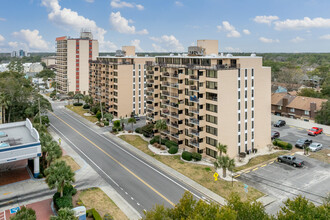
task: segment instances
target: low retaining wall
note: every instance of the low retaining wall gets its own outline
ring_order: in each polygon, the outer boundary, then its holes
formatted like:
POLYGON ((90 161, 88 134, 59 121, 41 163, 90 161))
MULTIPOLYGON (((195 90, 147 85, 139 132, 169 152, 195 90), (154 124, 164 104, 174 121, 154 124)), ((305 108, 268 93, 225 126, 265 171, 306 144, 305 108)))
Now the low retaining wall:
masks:
POLYGON ((323 132, 327 134, 330 134, 330 126, 328 126, 320 124, 304 121, 302 120, 289 118, 275 115, 274 116, 273 114, 271 119, 273 123, 279 120, 285 120, 287 125, 295 126, 298 127, 306 129, 310 129, 312 127, 319 127, 323 128, 323 132))

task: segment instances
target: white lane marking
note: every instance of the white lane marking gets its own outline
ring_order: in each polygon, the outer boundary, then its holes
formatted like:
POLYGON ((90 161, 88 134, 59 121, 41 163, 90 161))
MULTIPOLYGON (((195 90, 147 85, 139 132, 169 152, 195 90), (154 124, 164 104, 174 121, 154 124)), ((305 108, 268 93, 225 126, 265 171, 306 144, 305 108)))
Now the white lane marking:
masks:
POLYGON ((132 200, 135 200, 133 199, 135 198, 131 197, 132 200))
POLYGON ((145 165, 146 166, 157 172, 159 174, 166 178, 180 187, 186 191, 188 191, 190 192, 196 197, 203 200, 203 199, 194 193, 190 191, 186 188, 169 177, 152 167, 146 163, 130 153, 117 144, 101 135, 93 130, 89 127, 80 121, 76 119, 67 113, 66 112, 62 112, 65 114, 81 124, 96 134, 100 136, 106 140, 107 141, 118 147, 120 149, 134 158, 145 165))
MULTIPOLYGON (((116 186, 123 190, 121 187, 119 187, 119 185, 108 175, 94 162, 83 152, 73 143, 61 132, 52 124, 50 122, 50 126, 56 130, 58 132, 66 139, 78 150, 90 161, 103 173, 113 182, 116 186)), ((127 192, 124 193, 128 194, 127 192)))
POLYGON ((139 205, 141 204, 137 203, 138 206, 141 206, 139 205))
POLYGON ((125 192, 126 195, 129 195, 127 194, 129 193, 125 192))

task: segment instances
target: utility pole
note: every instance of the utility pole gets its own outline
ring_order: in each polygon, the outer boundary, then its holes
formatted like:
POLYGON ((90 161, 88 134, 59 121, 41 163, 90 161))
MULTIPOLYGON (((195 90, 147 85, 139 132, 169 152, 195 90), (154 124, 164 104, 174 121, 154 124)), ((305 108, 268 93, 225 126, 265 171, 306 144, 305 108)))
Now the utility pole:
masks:
POLYGON ((101 100, 101 93, 100 89, 101 91, 100 87, 98 87, 100 100, 100 104, 101 116, 101 121, 103 121, 103 110, 101 100))
POLYGON ((41 126, 42 124, 41 116, 40 105, 40 98, 39 96, 38 101, 39 115, 39 120, 41 126))

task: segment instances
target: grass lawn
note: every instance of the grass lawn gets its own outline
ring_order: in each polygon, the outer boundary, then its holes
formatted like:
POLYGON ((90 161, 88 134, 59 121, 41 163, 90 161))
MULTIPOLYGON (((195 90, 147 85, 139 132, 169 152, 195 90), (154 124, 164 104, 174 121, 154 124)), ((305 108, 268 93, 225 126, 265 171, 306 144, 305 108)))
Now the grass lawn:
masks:
POLYGON ((92 188, 84 190, 83 190, 77 193, 79 201, 85 206, 87 210, 93 208, 98 211, 102 218, 106 213, 108 213, 116 220, 124 220, 128 219, 127 217, 116 205, 100 188, 92 188))
POLYGON ((76 106, 70 105, 66 105, 65 107, 74 112, 78 114, 88 120, 92 122, 93 123, 97 122, 99 120, 94 116, 85 116, 84 113, 88 113, 89 111, 82 108, 84 107, 80 106, 76 106))
POLYGON ((71 167, 72 171, 76 171, 80 169, 80 167, 73 159, 73 158, 68 155, 66 155, 58 159, 64 161, 65 161, 67 165, 69 165, 71 167))
MULTIPOLYGON (((151 156, 170 167, 185 175, 200 184, 223 197, 228 199, 232 192, 236 192, 241 195, 245 195, 241 197, 243 201, 247 200, 251 201, 259 198, 265 194, 249 186, 249 191, 246 198, 244 190, 244 184, 241 182, 234 182, 233 188, 231 182, 221 180, 215 181, 213 176, 214 172, 214 168, 212 167, 187 163, 180 160, 180 155, 170 156, 166 156, 154 155, 148 148, 148 143, 139 136, 135 135, 121 135, 120 138, 125 141, 139 149, 145 153, 151 156)), ((228 171, 226 175, 231 175, 228 171)))
POLYGON ((325 149, 315 152, 310 152, 311 155, 309 157, 322 161, 322 162, 330 164, 330 156, 327 155, 330 154, 330 149, 325 149))
POLYGON ((258 156, 251 159, 250 160, 247 164, 239 167, 236 167, 234 170, 235 172, 243 170, 257 165, 269 160, 274 159, 281 155, 288 154, 288 152, 286 151, 279 151, 271 154, 258 156))

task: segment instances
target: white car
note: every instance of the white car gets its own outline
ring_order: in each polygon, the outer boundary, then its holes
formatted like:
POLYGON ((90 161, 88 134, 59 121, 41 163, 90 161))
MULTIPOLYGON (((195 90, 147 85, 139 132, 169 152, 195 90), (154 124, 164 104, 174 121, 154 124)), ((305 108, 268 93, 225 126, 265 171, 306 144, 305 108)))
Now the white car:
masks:
POLYGON ((322 149, 323 145, 320 143, 312 143, 311 145, 310 143, 309 149, 313 152, 317 151, 322 149))

